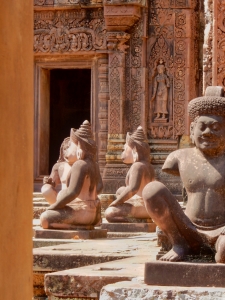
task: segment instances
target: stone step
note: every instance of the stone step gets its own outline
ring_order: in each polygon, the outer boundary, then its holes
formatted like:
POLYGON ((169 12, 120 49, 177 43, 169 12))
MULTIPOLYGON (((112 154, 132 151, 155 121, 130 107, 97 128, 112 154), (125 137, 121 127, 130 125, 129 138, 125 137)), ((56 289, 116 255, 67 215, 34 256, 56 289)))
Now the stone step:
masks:
POLYGON ((154 223, 102 223, 101 228, 103 229, 107 229, 109 233, 110 232, 155 232, 156 230, 156 224, 154 223))
POLYGON ((41 192, 33 192, 33 199, 36 198, 42 198, 43 196, 41 192))
MULTIPOLYGON (((99 300, 122 300, 127 299, 131 300, 142 299, 152 299, 156 300, 167 299, 184 299, 189 300, 187 299, 221 300, 225 300, 225 288, 205 287, 182 287, 178 286, 174 287, 160 286, 156 286, 144 284, 142 280, 133 279, 132 281, 117 282, 117 283, 107 285, 103 287, 101 291, 99 300)), ((205 275, 202 279, 202 285, 204 282, 205 275)), ((55 300, 60 300, 56 296, 55 300)), ((76 299, 74 298, 70 298, 70 300, 76 299)))
MULTIPOLYGON (((135 257, 139 256, 140 257, 145 256, 154 260, 159 247, 155 247, 156 234, 150 233, 145 233, 140 236, 127 238, 96 239, 94 242, 91 240, 75 240, 71 243, 38 248, 33 249, 34 296, 45 297, 44 284, 44 276, 46 273, 87 266, 91 266, 89 270, 93 269, 93 265, 96 264, 119 260, 124 258, 135 257)), ((144 269, 145 259, 142 264, 144 269)), ((85 276, 89 276, 87 272, 85 276)), ((101 275, 100 271, 99 275, 101 275)))
POLYGON ((33 198, 33 203, 38 203, 43 202, 48 203, 44 197, 36 197, 38 198, 33 198))
POLYGON ((106 238, 107 236, 107 230, 103 229, 96 229, 95 230, 93 226, 75 226, 75 227, 80 229, 64 230, 44 229, 41 227, 34 227, 33 230, 33 237, 35 238, 56 239, 93 239, 106 238))
POLYGON ((33 202, 33 207, 49 207, 49 203, 47 201, 43 202, 45 201, 42 201, 38 202, 33 202))
POLYGON ((144 270, 144 265, 143 265, 146 260, 149 261, 149 256, 141 256, 137 257, 133 257, 119 260, 112 262, 97 264, 92 266, 88 266, 80 268, 61 271, 45 275, 45 290, 50 299, 56 299, 67 298, 72 299, 85 297, 92 297, 98 299, 100 294, 101 289, 108 284, 126 280, 131 280, 134 278, 142 276, 143 278, 144 270))

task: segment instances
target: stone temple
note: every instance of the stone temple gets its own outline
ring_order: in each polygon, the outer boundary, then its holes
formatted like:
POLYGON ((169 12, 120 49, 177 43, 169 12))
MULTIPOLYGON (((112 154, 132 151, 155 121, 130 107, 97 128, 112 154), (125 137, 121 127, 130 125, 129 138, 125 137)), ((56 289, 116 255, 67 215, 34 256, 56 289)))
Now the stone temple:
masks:
MULTIPOLYGON (((73 237, 73 245, 55 245, 35 249, 32 257, 32 192, 40 193, 44 177, 48 176, 57 160, 61 143, 69 134, 71 128, 78 129, 84 120, 89 120, 98 151, 97 157, 103 182, 103 188, 100 198, 104 211, 114 199, 115 192, 124 185, 129 166, 122 163, 121 156, 128 132, 133 133, 140 125, 146 135, 150 150, 150 156, 156 179, 165 185, 177 200, 181 200, 185 193, 180 178, 161 171, 162 167, 169 154, 175 150, 192 147, 190 136, 190 120, 188 114, 188 104, 192 99, 203 96, 208 86, 222 86, 225 90, 225 2, 221 0, 40 0, 26 1, 18 0, 14 3, 5 0, 1 2, 0 57, 1 62, 0 83, 0 146, 0 213, 1 225, 0 268, 1 272, 0 291, 5 299, 46 299, 47 295, 49 300, 76 299, 112 299, 142 299, 144 291, 146 299, 174 299, 202 298, 205 294, 209 299, 225 299, 224 265, 202 261, 192 268, 185 263, 176 266, 154 262, 156 255, 160 255, 156 246, 156 234, 134 237, 132 228, 130 237, 111 234, 111 238, 92 241, 73 237), (156 270, 150 281, 155 283, 152 287, 143 283, 138 276, 144 276, 144 263, 150 263, 145 270, 156 270), (170 279, 166 274, 175 272, 173 288, 158 288, 170 279), (183 272, 192 274, 192 279, 180 276, 183 272), (116 287, 112 286, 119 277, 121 282, 116 287), (32 279, 32 258, 34 271, 34 285, 32 279), (217 277, 213 286, 214 273, 217 277)), ((154 223, 144 223, 139 226, 149 225, 154 223)))

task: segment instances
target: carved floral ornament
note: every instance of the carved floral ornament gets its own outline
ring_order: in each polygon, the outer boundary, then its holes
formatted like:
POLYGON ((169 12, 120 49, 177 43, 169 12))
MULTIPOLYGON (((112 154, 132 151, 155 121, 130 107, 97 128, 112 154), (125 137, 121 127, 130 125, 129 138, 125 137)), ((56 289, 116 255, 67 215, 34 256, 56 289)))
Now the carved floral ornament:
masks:
POLYGON ((57 11, 43 12, 36 12, 34 18, 34 52, 70 52, 98 50, 106 50, 106 31, 104 22, 102 9, 98 10, 92 11, 91 18, 86 18, 86 10, 57 11))

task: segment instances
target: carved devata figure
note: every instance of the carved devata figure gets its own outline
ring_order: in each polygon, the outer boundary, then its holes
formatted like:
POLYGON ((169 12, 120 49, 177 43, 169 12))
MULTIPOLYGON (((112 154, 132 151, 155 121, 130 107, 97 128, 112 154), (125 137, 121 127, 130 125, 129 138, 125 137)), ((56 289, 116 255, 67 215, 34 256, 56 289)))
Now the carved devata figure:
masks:
POLYGON ((143 197, 148 212, 151 217, 160 228, 167 236, 172 244, 172 248, 168 253, 161 257, 161 260, 168 261, 175 261, 182 260, 185 255, 189 253, 198 253, 204 248, 209 248, 215 253, 215 259, 217 263, 225 263, 225 100, 222 87, 207 87, 205 96, 194 99, 189 104, 189 115, 193 122, 191 124, 191 137, 195 145, 194 148, 181 149, 173 152, 167 157, 163 167, 163 171, 175 175, 180 176, 187 193, 188 198, 185 213, 183 211, 177 201, 167 188, 160 182, 149 183, 143 190, 143 197))
POLYGON ((144 203, 142 197, 142 191, 145 185, 154 179, 154 170, 149 161, 150 157, 150 149, 141 126, 140 125, 133 134, 127 133, 126 143, 121 157, 124 163, 132 165, 127 174, 126 179, 126 186, 120 187, 116 193, 117 199, 111 203, 110 207, 106 209, 105 213, 106 219, 110 222, 130 222, 134 219, 149 219, 149 216, 145 208, 144 203))
POLYGON ((42 227, 56 229, 61 228, 65 229, 70 228, 74 228, 78 225, 95 225, 100 221, 101 215, 101 210, 100 201, 97 196, 101 191, 103 186, 98 164, 96 162, 96 154, 97 148, 92 136, 90 125, 88 121, 84 121, 80 128, 78 130, 72 129, 70 137, 70 143, 66 153, 71 156, 75 162, 72 166, 67 178, 67 188, 61 190, 57 196, 56 201, 40 217, 42 227))
POLYGON ((154 101, 155 103, 154 108, 154 114, 156 114, 156 118, 154 119, 155 121, 160 120, 166 120, 166 116, 168 115, 168 111, 167 107, 168 103, 168 89, 170 86, 170 82, 168 77, 165 73, 165 67, 162 63, 157 66, 157 70, 158 74, 155 76, 153 84, 153 94, 151 99, 152 103, 154 101))
POLYGON ((60 153, 59 158, 57 162, 53 167, 51 173, 49 177, 44 177, 43 181, 44 185, 42 186, 41 191, 43 195, 49 204, 52 204, 56 202, 57 192, 56 187, 60 184, 62 185, 62 189, 66 189, 66 182, 67 176, 73 164, 76 160, 76 156, 72 152, 76 150, 71 147, 70 142, 70 137, 69 137, 65 139, 64 140, 60 148, 60 153))

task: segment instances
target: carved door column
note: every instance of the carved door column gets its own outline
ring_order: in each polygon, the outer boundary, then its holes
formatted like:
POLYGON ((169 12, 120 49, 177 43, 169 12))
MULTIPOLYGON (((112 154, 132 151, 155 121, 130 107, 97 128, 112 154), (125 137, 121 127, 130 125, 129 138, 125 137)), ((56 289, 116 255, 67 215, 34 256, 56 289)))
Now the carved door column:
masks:
POLYGON ((124 44, 130 39, 130 35, 124 32, 110 32, 107 34, 107 38, 109 53, 109 66, 108 70, 109 82, 109 95, 108 118, 108 141, 106 159, 107 164, 103 174, 104 186, 104 193, 112 193, 114 194, 119 187, 124 184, 124 179, 126 174, 127 168, 124 164, 121 163, 121 155, 125 141, 124 110, 125 98, 125 89, 126 85, 125 78, 125 51, 128 46, 124 44))
POLYGON ((107 148, 108 126, 108 108, 109 94, 108 73, 108 59, 106 58, 102 58, 98 60, 98 67, 99 89, 98 95, 99 105, 99 111, 98 115, 99 119, 99 129, 98 134, 99 142, 98 140, 99 150, 98 154, 99 153, 98 157, 99 165, 101 173, 102 175, 106 162, 106 157, 105 159, 107 148))

